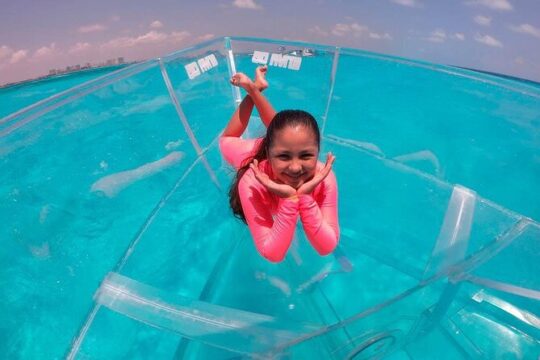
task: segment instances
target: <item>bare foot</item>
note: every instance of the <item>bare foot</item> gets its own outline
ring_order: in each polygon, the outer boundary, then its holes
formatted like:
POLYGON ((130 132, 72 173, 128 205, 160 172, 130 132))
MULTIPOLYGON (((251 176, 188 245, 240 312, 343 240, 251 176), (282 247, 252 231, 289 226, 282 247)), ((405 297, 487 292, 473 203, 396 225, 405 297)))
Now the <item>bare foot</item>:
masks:
POLYGON ((253 82, 248 76, 243 73, 239 72, 232 76, 230 83, 235 86, 237 86, 244 89, 244 90, 249 91, 251 86, 255 86, 253 82))
POLYGON ((266 79, 267 65, 262 65, 264 66, 258 66, 255 71, 255 79, 254 83, 257 88, 261 91, 265 90, 268 86, 268 83, 266 79))

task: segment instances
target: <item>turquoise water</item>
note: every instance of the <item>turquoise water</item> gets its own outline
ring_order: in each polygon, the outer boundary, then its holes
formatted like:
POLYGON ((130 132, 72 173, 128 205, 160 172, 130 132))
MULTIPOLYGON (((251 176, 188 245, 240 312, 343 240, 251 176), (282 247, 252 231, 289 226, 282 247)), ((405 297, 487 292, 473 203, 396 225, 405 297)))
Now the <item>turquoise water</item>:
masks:
MULTIPOLYGON (((540 284, 536 269, 540 252, 540 196, 535 187, 540 181, 540 89, 528 84, 474 72, 347 49, 253 39, 218 40, 116 72, 0 120, 0 216, 8 226, 1 227, 0 274, 0 350, 10 358, 145 358, 226 359, 256 356, 290 358, 362 358, 379 355, 400 359, 449 358, 536 358, 539 353, 540 284), (299 71, 270 65, 267 95, 277 108, 303 108, 314 114, 323 129, 323 150, 336 154, 335 172, 338 178, 341 243, 335 254, 321 259, 308 245, 301 229, 285 262, 274 266, 257 256, 246 227, 231 216, 225 195, 233 172, 222 161, 215 142, 240 96, 228 83, 232 69, 253 73, 252 51, 286 52, 305 47, 315 48, 317 56, 304 56, 299 71), (213 54, 217 65, 189 80, 184 66, 213 54)), ((263 131, 255 115, 248 131, 255 136, 263 131)))

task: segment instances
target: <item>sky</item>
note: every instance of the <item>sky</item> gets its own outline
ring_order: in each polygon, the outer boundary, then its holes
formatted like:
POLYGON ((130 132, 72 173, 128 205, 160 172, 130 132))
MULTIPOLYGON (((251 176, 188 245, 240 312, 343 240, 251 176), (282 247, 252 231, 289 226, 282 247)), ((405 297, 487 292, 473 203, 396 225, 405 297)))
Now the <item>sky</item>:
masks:
POLYGON ((90 0, 0 0, 0 84, 29 79, 48 74, 49 70, 88 62, 95 64, 111 58, 124 57, 127 62, 158 57, 208 39, 224 36, 248 36, 301 41, 361 49, 391 55, 443 64, 461 66, 510 75, 540 82, 540 0, 231 0, 90 0))

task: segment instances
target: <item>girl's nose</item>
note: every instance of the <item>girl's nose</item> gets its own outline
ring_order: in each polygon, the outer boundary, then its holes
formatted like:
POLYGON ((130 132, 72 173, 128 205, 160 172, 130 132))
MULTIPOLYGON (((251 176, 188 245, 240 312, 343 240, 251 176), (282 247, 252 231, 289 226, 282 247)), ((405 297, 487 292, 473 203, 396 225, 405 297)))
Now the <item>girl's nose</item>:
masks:
POLYGON ((302 169, 302 167, 299 161, 292 160, 289 166, 289 170, 294 173, 299 173, 302 169))

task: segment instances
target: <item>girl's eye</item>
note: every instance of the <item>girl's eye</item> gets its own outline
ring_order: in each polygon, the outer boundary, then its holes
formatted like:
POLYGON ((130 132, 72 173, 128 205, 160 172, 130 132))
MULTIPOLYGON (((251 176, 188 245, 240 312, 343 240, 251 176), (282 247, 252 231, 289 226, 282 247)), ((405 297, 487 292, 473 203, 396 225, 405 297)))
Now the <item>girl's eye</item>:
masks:
POLYGON ((289 156, 284 154, 279 155, 278 156, 277 155, 278 159, 283 160, 288 160, 289 158, 289 156))
POLYGON ((314 156, 311 154, 303 154, 302 156, 301 154, 301 159, 306 160, 310 159, 314 156))

